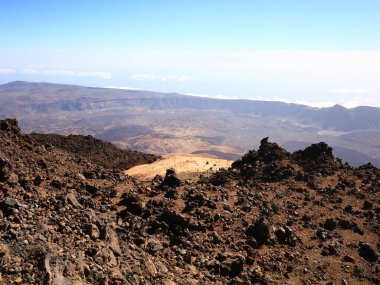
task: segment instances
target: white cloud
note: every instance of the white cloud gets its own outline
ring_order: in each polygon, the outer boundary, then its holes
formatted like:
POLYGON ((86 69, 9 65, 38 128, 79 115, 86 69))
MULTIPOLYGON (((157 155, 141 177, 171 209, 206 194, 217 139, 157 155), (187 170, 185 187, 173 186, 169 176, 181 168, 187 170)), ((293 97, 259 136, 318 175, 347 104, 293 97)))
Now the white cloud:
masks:
POLYGON ((36 74, 40 74, 40 72, 36 69, 31 68, 27 68, 22 70, 18 73, 25 74, 30 74, 34 75, 36 74))
POLYGON ((324 101, 316 102, 301 100, 291 100, 279 97, 269 98, 260 97, 257 97, 253 98, 249 98, 250 100, 269 101, 276 101, 280 102, 287 103, 299 104, 317 108, 324 108, 334 106, 336 103, 328 101, 324 101))
POLYGON ((265 101, 278 96, 286 99, 290 102, 299 102, 314 106, 328 106, 332 102, 350 107, 357 103, 374 106, 380 106, 380 50, 190 50, 132 50, 122 51, 29 51, 1 51, 0 56, 0 75, 12 72, 11 68, 17 63, 30 69, 16 69, 15 78, 21 73, 30 75, 36 78, 51 75, 76 76, 83 85, 89 84, 86 77, 97 77, 106 80, 112 77, 113 81, 106 84, 108 85, 123 84, 122 82, 145 89, 167 92, 184 92, 184 90, 196 90, 200 93, 235 95, 241 98, 250 98, 263 95, 265 101), (102 70, 110 71, 112 74, 104 72, 102 70))
POLYGON ((92 71, 85 71, 65 70, 45 70, 47 71, 43 71, 42 74, 49 75, 58 75, 74 77, 97 77, 105 79, 109 79, 112 77, 111 73, 106 72, 92 71))
POLYGON ((125 90, 135 90, 137 91, 142 89, 134 87, 118 86, 105 86, 104 88, 114 89, 125 90))
POLYGON ((12 74, 16 73, 16 70, 9 68, 0 68, 0 74, 12 74))
POLYGON ((235 96, 233 96, 217 95, 212 98, 214 98, 226 100, 235 100, 239 98, 235 96))
POLYGON ((328 90, 329 93, 347 94, 366 94, 371 93, 371 91, 367 89, 363 88, 352 89, 346 88, 336 88, 328 90))
POLYGON ((179 82, 190 81, 194 79, 188 76, 180 75, 181 76, 175 75, 167 75, 169 76, 160 77, 161 81, 177 81, 179 82))
POLYGON ((152 74, 133 74, 131 77, 132 79, 140 81, 145 81, 156 80, 157 78, 157 76, 152 74))
POLYGON ((79 77, 96 77, 105 79, 109 79, 112 77, 111 73, 106 72, 94 71, 88 71, 66 70, 42 70, 31 68, 27 68, 22 70, 18 73, 25 74, 36 75, 38 74, 43 75, 58 76, 79 77))
POLYGON ((185 93, 185 95, 192 96, 200 97, 211 98, 218 99, 231 100, 238 99, 238 97, 234 96, 228 96, 217 94, 219 95, 213 95, 203 94, 188 92, 189 93, 185 93))
POLYGON ((268 98, 264 97, 244 98, 238 98, 237 96, 213 95, 202 94, 189 92, 184 94, 186 95, 201 97, 230 100, 243 99, 247 100, 268 101, 272 101, 287 103, 291 103, 304 105, 312 107, 320 108, 324 108, 333 106, 337 103, 327 101, 323 102, 315 102, 300 100, 291 100, 279 97, 268 98))
POLYGON ((140 74, 135 74, 131 75, 131 79, 141 81, 163 81, 161 82, 170 81, 174 81, 181 82, 190 81, 194 79, 190 77, 185 75, 172 75, 160 76, 153 74, 146 73, 148 74, 146 74, 142 73, 138 73, 140 74))
POLYGON ((334 106, 337 103, 327 101, 315 102, 306 101, 302 100, 295 100, 294 102, 290 102, 292 103, 304 105, 312 107, 321 108, 325 108, 334 106))
POLYGON ((380 99, 376 97, 378 96, 368 97, 363 97, 355 96, 348 99, 344 102, 341 104, 347 108, 352 108, 360 106, 375 106, 380 107, 380 99))
POLYGON ((184 94, 190 96, 203 97, 207 97, 212 98, 212 97, 211 95, 203 94, 196 93, 190 92, 184 94))

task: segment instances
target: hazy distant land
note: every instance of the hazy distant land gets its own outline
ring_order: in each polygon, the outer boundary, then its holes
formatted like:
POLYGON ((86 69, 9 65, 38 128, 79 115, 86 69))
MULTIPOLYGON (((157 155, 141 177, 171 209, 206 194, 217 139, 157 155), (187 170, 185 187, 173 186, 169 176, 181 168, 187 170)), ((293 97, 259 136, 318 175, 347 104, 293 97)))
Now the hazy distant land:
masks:
POLYGON ((136 150, 158 154, 189 153, 204 154, 227 159, 236 159, 249 149, 256 148, 261 138, 269 136, 273 140, 278 142, 291 151, 304 147, 313 142, 325 141, 334 148, 336 155, 357 166, 370 161, 380 167, 380 108, 368 107, 360 107, 348 109, 338 105, 330 108, 313 108, 308 106, 278 102, 271 102, 247 100, 224 100, 190 96, 173 93, 161 93, 144 91, 97 88, 45 83, 35 83, 16 81, 0 86, 0 118, 14 117, 19 120, 23 130, 30 132, 69 134, 90 134, 100 139, 110 141, 120 146, 136 150))

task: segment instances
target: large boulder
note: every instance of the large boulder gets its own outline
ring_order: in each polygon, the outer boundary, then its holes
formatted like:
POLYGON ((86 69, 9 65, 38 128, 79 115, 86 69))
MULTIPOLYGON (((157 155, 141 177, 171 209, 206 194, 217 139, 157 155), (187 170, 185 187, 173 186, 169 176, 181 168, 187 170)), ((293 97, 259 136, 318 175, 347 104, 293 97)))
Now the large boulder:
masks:
POLYGON ((250 236, 255 238, 259 245, 266 243, 272 235, 272 231, 270 223, 264 218, 260 218, 255 222, 253 224, 249 225, 246 231, 247 236, 250 236))
POLYGON ((296 151, 292 154, 292 158, 304 168, 304 170, 310 173, 314 173, 317 172, 325 176, 331 175, 342 166, 341 160, 334 157, 333 153, 333 149, 324 142, 319 142, 321 143, 313 144, 303 150, 296 151))
POLYGON ((299 160, 305 161, 306 160, 322 160, 326 161, 333 160, 334 156, 332 152, 333 149, 326 144, 325 142, 319 142, 321 143, 313 144, 303 150, 298 151, 294 153, 294 156, 299 160))
POLYGON ((162 187, 166 186, 174 188, 176 188, 180 186, 181 182, 177 176, 175 170, 172 168, 166 170, 166 174, 164 179, 162 183, 159 185, 162 187))
POLYGON ((240 169, 247 164, 250 165, 260 162, 267 164, 288 158, 290 155, 286 150, 276 143, 269 142, 268 137, 261 139, 259 150, 250 150, 243 156, 241 160, 238 160, 233 163, 232 166, 234 168, 240 169))

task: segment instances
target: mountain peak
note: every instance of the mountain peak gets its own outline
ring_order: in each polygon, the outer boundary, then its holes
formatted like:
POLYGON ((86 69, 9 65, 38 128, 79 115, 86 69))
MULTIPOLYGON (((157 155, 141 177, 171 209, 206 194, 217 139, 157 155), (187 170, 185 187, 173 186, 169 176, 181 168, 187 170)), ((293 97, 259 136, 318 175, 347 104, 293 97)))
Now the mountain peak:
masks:
POLYGON ((336 104, 330 108, 334 109, 347 109, 347 108, 339 104, 336 104))

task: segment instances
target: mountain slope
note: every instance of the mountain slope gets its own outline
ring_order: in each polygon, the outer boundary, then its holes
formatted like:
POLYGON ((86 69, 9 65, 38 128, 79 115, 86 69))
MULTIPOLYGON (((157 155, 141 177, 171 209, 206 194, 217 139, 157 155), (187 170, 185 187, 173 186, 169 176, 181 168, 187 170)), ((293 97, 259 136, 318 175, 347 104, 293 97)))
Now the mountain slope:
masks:
POLYGON ((107 168, 124 170, 137 165, 151 163, 160 158, 160 157, 151 154, 147 154, 135 151, 119 149, 110 143, 107 143, 89 136, 73 135, 65 136, 53 134, 39 134, 33 133, 28 135, 37 142, 50 148, 52 147, 56 147, 85 159, 89 159, 93 163, 101 166, 107 168))
POLYGON ((324 143, 315 144, 301 151, 290 154, 276 144, 263 139, 258 150, 251 150, 227 170, 221 170, 213 175, 194 182, 179 181, 174 170, 169 170, 164 178, 143 183, 126 176, 121 171, 104 168, 57 147, 48 149, 29 136, 22 135, 15 120, 0 121, 0 266, 0 282, 4 284, 260 284, 316 284, 321 283, 376 284, 380 283, 379 262, 380 203, 379 195, 380 170, 368 165, 357 169, 343 164, 332 155, 331 148, 324 143))

